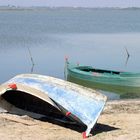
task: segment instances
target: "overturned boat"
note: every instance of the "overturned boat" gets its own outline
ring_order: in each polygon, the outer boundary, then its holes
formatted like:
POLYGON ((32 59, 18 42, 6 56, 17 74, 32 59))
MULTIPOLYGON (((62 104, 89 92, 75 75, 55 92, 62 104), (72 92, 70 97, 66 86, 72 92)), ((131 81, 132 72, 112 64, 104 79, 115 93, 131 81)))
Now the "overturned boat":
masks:
POLYGON ((23 111, 29 112, 28 113, 29 117, 33 112, 35 114, 31 117, 37 118, 39 114, 41 114, 45 116, 51 116, 55 118, 57 118, 56 117, 60 119, 64 117, 68 118, 68 119, 81 125, 82 126, 86 126, 86 130, 83 134, 84 138, 89 136, 91 130, 94 126, 96 124, 97 120, 105 105, 107 98, 103 95, 94 90, 89 89, 69 82, 59 79, 47 76, 40 75, 34 74, 21 74, 23 75, 18 75, 7 82, 1 85, 0 86, 0 107, 9 112, 19 114, 23 111))

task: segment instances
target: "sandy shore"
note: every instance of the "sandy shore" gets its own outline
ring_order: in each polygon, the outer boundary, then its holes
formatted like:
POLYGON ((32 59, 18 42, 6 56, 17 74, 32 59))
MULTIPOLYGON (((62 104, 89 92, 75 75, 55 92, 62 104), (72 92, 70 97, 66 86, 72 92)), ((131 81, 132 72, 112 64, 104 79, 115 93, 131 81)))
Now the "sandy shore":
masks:
MULTIPOLYGON (((93 136, 90 137, 89 140, 140 140, 140 100, 127 100, 125 101, 113 101, 107 102, 106 106, 103 112, 98 121, 96 126, 92 132, 93 136)), ((55 140, 53 139, 62 140, 78 140, 83 139, 81 134, 83 130, 80 127, 71 125, 60 125, 51 122, 47 122, 33 119, 27 116, 23 116, 13 115, 5 113, 1 113, 0 116, 0 137, 4 140, 40 140, 38 139, 45 140, 55 140)))

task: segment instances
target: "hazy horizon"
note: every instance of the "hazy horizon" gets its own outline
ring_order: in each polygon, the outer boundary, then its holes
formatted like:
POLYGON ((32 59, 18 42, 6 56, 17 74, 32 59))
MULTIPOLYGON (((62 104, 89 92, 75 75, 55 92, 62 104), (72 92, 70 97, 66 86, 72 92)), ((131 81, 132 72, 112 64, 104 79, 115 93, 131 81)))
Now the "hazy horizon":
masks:
POLYGON ((58 0, 60 1, 56 0, 23 0, 25 1, 17 0, 0 0, 0 6, 8 6, 8 5, 12 6, 29 7, 33 7, 31 6, 36 7, 36 6, 39 7, 84 7, 95 8, 97 7, 101 8, 108 7, 118 7, 122 8, 133 7, 140 7, 140 1, 138 0, 116 0, 118 1, 111 0, 105 1, 107 0, 76 0, 78 1, 72 0, 58 0))

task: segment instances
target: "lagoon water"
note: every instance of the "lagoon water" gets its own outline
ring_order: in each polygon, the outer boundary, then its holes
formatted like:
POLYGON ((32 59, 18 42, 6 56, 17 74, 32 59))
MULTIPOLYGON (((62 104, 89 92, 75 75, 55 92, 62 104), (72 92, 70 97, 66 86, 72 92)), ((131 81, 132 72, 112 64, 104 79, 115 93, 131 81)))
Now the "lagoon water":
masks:
MULTIPOLYGON (((14 76, 18 74, 25 73, 31 73, 32 69, 32 65, 30 57, 30 51, 35 64, 33 69, 33 73, 42 74, 52 76, 64 79, 64 61, 65 56, 68 56, 70 61, 74 63, 78 63, 86 65, 90 65, 97 68, 117 70, 126 71, 136 72, 140 72, 140 9, 129 8, 127 9, 105 9, 63 8, 34 8, 30 9, 24 9, 20 10, 12 9, 14 10, 5 9, 0 10, 0 65, 0 84, 8 80, 14 76), (128 62, 126 63, 127 56, 125 48, 129 51, 130 55, 128 62)), ((116 94, 112 94, 106 93, 112 98, 119 98, 116 94)))

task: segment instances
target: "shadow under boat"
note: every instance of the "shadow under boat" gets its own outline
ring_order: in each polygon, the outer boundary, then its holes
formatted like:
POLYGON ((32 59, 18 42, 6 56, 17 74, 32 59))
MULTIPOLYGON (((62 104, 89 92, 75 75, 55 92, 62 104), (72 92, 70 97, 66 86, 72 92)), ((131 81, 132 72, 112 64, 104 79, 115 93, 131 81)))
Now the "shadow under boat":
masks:
MULTIPOLYGON (((21 91, 11 90, 13 91, 8 91, 4 94, 1 97, 1 101, 0 106, 7 110, 9 113, 19 115, 27 115, 38 120, 45 121, 43 122, 48 122, 68 128, 78 132, 81 133, 86 130, 86 125, 83 124, 82 126, 78 123, 74 121, 73 121, 64 115, 54 107, 52 106, 48 103, 44 101, 39 98, 21 91), (7 107, 4 105, 9 105, 10 107, 7 106, 7 107), (9 108, 11 109, 8 109, 9 108)), ((91 135, 95 135, 99 133, 111 131, 118 130, 119 128, 114 127, 107 125, 99 123, 97 123, 91 131, 91 135)))

